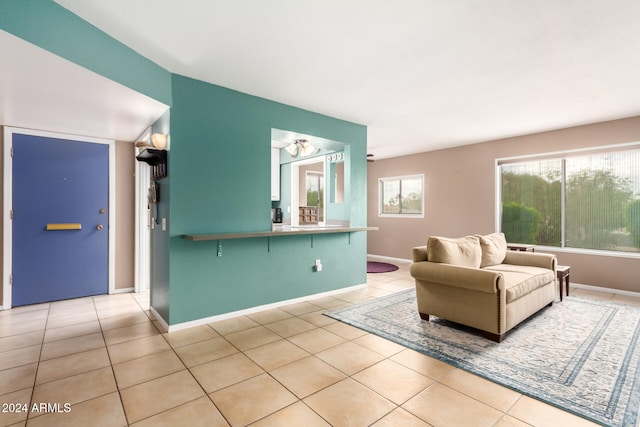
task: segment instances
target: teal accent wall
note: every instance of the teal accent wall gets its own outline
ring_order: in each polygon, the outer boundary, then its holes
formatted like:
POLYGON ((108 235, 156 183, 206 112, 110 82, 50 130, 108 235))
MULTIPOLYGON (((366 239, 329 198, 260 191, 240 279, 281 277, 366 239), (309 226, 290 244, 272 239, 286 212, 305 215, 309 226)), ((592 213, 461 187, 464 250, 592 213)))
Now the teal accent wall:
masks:
POLYGON ((285 236, 200 242, 185 241, 182 234, 266 231, 271 229, 270 170, 271 128, 278 128, 344 142, 349 153, 356 153, 347 169, 351 195, 358 195, 352 200, 350 219, 352 225, 361 226, 366 224, 366 127, 303 110, 174 74, 172 78, 171 142, 170 159, 171 199, 170 252, 170 313, 167 321, 171 325, 234 311, 366 283, 366 232, 300 236, 285 236), (315 259, 321 259, 324 269, 320 273, 312 271, 315 259), (221 244, 221 256, 217 255, 221 244))
POLYGON ((170 321, 171 325, 253 307, 366 283, 366 232, 315 235, 283 236, 277 237, 194 242, 187 241, 177 236, 171 238, 171 290, 170 321), (322 259, 323 271, 318 273, 312 270, 315 259, 322 259), (222 257, 215 256, 219 242, 222 246, 222 257))
POLYGON ((12 34, 68 60, 157 100, 167 105, 171 105, 170 73, 166 70, 108 35, 51 0, 0 0, 0 29, 12 34))

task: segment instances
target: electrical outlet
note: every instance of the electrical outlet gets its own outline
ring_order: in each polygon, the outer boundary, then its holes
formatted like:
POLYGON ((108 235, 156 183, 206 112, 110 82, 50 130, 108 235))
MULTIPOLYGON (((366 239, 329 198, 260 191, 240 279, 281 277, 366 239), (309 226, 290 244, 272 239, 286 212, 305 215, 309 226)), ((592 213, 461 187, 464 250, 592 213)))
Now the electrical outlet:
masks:
POLYGON ((317 272, 321 272, 322 270, 322 266, 321 261, 320 259, 316 259, 315 262, 314 271, 317 272))

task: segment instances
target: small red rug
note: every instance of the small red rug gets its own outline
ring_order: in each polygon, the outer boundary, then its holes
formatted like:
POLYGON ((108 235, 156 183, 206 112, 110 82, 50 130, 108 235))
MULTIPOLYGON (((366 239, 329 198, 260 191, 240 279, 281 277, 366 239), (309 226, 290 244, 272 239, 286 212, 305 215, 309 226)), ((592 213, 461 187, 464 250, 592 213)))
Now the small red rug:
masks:
POLYGON ((393 264, 380 262, 367 261, 367 273, 380 273, 391 272, 399 269, 399 267, 393 264))

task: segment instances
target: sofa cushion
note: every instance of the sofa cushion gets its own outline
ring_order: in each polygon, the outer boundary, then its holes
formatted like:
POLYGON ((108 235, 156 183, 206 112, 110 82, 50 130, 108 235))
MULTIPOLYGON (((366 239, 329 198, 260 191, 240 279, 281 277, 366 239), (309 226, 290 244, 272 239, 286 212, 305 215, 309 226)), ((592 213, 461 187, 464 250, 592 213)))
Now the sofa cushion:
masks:
POLYGON ((510 303, 551 282, 555 284, 555 276, 554 271, 549 269, 538 267, 516 265, 504 264, 490 266, 484 269, 502 273, 505 280, 506 296, 506 302, 510 303))
POLYGON ((456 239, 431 236, 427 242, 427 252, 428 260, 432 262, 452 264, 453 265, 478 268, 480 266, 482 255, 479 239, 475 236, 468 236, 456 239))
POLYGON ((476 235, 478 236, 482 252, 482 258, 480 267, 484 267, 488 266, 501 264, 506 257, 507 245, 506 239, 504 233, 493 233, 486 235, 476 235))

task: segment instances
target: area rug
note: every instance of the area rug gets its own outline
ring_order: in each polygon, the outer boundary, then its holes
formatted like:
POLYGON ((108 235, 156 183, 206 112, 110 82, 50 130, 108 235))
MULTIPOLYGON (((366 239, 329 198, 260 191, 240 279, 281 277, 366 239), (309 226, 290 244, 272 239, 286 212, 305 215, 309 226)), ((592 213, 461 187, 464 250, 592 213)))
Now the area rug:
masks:
POLYGON ((430 322, 422 321, 418 315, 414 288, 327 313, 331 317, 385 338, 524 394, 558 407, 605 426, 637 427, 640 402, 640 307, 574 297, 568 297, 541 311, 509 332, 502 343, 495 343, 462 326, 433 317, 430 322))
POLYGON ((367 261, 367 273, 382 273, 396 271, 399 267, 393 264, 380 262, 367 261))

